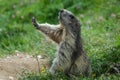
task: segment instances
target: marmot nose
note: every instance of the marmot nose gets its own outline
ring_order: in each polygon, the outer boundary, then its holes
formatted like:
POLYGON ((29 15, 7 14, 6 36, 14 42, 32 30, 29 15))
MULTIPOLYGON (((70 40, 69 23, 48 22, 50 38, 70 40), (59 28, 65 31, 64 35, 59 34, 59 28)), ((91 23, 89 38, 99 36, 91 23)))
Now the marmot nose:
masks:
POLYGON ((60 13, 64 12, 63 8, 61 11, 60 9, 60 13))

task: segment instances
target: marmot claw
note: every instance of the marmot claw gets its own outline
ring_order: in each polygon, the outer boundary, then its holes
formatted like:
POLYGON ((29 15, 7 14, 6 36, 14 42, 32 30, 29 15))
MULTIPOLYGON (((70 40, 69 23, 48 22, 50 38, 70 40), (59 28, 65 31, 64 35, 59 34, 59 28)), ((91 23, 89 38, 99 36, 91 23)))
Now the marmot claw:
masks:
POLYGON ((34 16, 32 19, 33 26, 34 25, 38 30, 39 26, 40 25, 38 25, 36 20, 34 16))

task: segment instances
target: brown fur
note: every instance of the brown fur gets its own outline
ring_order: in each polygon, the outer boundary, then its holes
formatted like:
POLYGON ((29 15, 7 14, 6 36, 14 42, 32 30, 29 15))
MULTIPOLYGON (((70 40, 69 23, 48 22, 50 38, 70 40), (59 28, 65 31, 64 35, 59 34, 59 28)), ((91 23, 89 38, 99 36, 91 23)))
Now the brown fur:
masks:
POLYGON ((91 72, 91 68, 90 63, 88 57, 89 56, 87 56, 82 43, 81 32, 81 25, 78 19, 70 12, 66 10, 61 10, 59 13, 59 18, 60 24, 58 25, 52 25, 45 23, 47 24, 39 24, 34 17, 33 20, 32 20, 35 27, 45 34, 45 35, 49 36, 52 40, 59 44, 59 48, 58 49, 56 58, 53 61, 53 63, 50 69, 50 71, 53 75, 54 74, 59 70, 63 70, 63 72, 67 75, 82 75, 80 74, 87 76, 85 75, 89 75, 91 72))

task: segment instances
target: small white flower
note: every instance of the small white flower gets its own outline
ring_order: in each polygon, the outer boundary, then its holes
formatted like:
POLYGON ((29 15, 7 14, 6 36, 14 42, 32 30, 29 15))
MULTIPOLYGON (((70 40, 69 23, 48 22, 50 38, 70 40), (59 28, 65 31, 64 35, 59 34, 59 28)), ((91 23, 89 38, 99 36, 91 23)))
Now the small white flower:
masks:
POLYGON ((80 14, 80 17, 83 18, 85 17, 84 14, 80 14))
POLYGON ((9 75, 9 80, 14 80, 14 77, 10 76, 9 75))
POLYGON ((112 13, 111 16, 112 17, 116 17, 116 14, 112 13))
POLYGON ((100 21, 104 21, 106 19, 102 16, 100 16, 99 19, 100 21))
POLYGON ((14 19, 16 17, 13 13, 12 18, 14 19))
POLYGON ((20 13, 20 11, 17 11, 16 13, 17 17, 20 13))
POLYGON ((89 20, 88 19, 87 24, 91 24, 91 20, 89 20))
POLYGON ((13 5, 14 10, 16 7, 16 5, 13 5))
POLYGON ((24 16, 21 16, 21 19, 24 19, 24 16))
POLYGON ((42 59, 43 57, 40 55, 37 56, 38 59, 42 59))

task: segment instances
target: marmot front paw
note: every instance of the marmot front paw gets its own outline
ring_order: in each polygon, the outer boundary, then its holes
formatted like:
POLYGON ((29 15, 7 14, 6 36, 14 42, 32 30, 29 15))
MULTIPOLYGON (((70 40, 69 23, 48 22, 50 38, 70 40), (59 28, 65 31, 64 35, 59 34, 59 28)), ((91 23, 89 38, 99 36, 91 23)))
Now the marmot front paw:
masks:
POLYGON ((36 19, 35 18, 34 16, 32 19, 32 22, 36 29, 37 28, 38 30, 39 26, 36 19))

